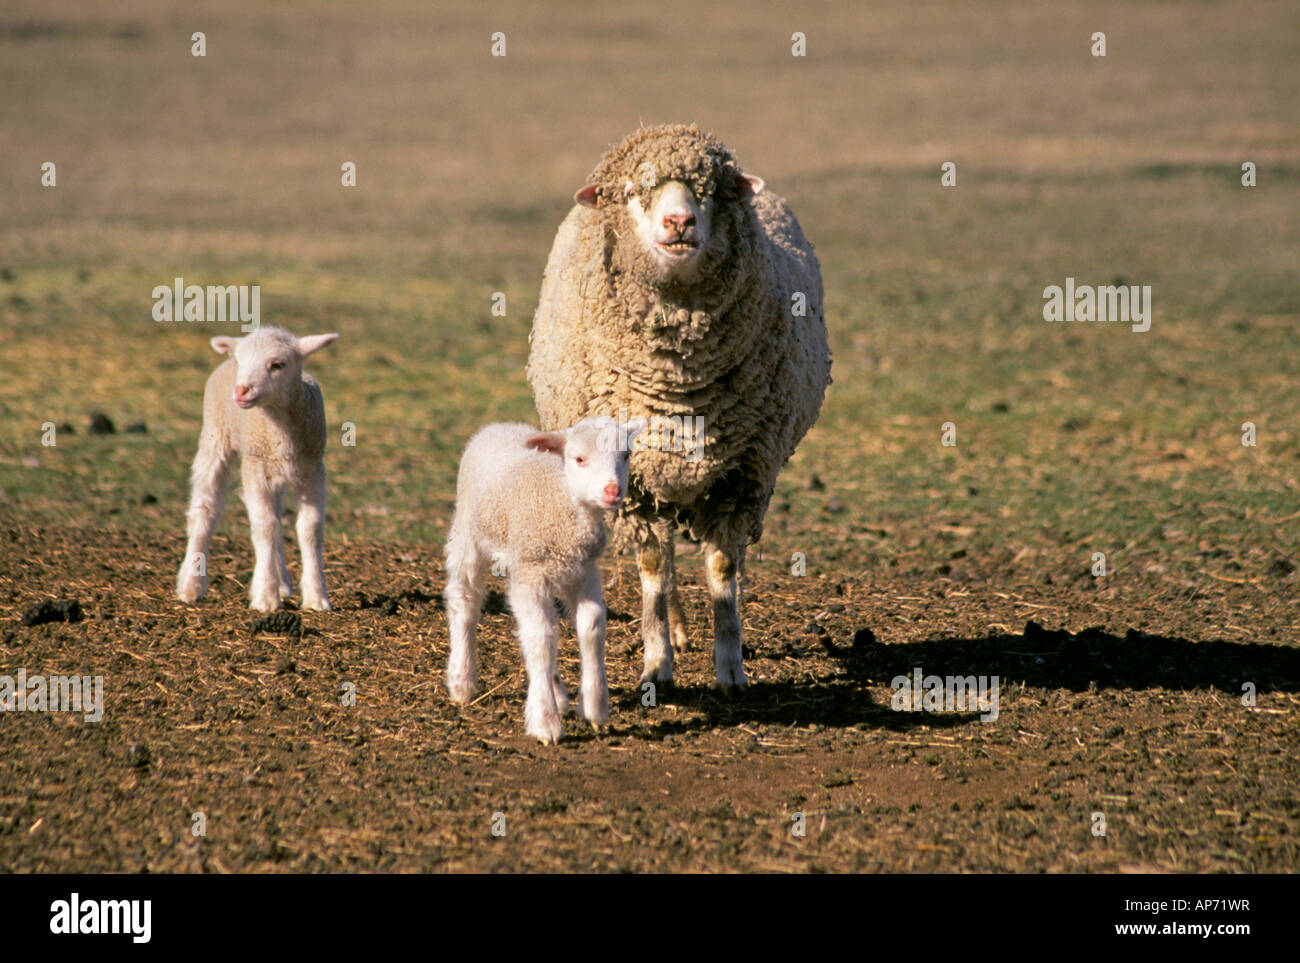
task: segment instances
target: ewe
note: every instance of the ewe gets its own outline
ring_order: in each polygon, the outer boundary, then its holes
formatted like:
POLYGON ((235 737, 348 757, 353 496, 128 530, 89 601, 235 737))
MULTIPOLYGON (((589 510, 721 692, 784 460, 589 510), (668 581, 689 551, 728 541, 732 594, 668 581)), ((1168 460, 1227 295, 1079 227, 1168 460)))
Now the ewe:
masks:
POLYGON ((647 417, 660 443, 643 445, 632 458, 628 497, 611 527, 616 541, 637 544, 643 596, 644 681, 673 679, 673 647, 684 649, 687 637, 675 581, 673 550, 678 530, 704 545, 705 570, 713 607, 716 684, 727 691, 744 686, 738 580, 747 545, 758 538, 778 473, 816 419, 830 378, 819 263, 785 201, 765 190, 762 180, 744 173, 727 147, 691 125, 639 129, 605 154, 559 229, 545 271, 527 371, 544 429, 596 414, 647 417), (664 424, 703 425, 687 453, 664 442, 664 424))
POLYGON ((568 703, 567 690, 557 671, 556 598, 562 601, 573 616, 581 652, 581 715, 595 728, 608 722, 608 689, 604 665, 605 611, 596 561, 606 545, 602 513, 619 505, 625 496, 631 441, 644 426, 644 419, 622 425, 605 417, 587 419, 564 431, 542 432, 525 424, 494 424, 484 427, 469 442, 460 463, 455 511, 446 548, 446 607, 452 640, 446 678, 452 700, 465 704, 474 696, 477 679, 475 632, 490 567, 508 572, 508 593, 529 678, 525 717, 527 733, 548 744, 559 740, 568 703))
POLYGON ((322 546, 326 491, 323 457, 326 434, 322 392, 317 382, 302 370, 303 359, 336 340, 339 334, 323 334, 297 338, 280 328, 265 327, 243 338, 217 337, 210 341, 217 353, 232 356, 209 377, 205 388, 203 428, 193 468, 186 555, 178 573, 176 594, 185 603, 203 598, 209 586, 208 557, 212 535, 222 510, 226 477, 235 453, 240 453, 243 495, 249 517, 256 560, 250 594, 251 608, 264 611, 276 610, 293 591, 284 555, 281 524, 283 491, 290 488, 299 500, 297 530, 303 563, 302 592, 304 609, 330 610, 324 578, 322 546))

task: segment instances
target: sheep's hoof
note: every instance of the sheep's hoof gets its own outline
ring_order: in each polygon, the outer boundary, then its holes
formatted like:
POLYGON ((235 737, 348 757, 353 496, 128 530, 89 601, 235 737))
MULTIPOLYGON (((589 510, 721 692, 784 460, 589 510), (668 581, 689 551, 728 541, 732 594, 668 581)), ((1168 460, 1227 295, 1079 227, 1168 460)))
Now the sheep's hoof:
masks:
POLYGON ((720 667, 717 672, 717 677, 713 688, 728 697, 739 695, 749 684, 742 666, 734 667, 720 667))
POLYGON ((302 610, 315 611, 332 611, 332 607, 327 598, 323 600, 305 601, 302 605, 302 610))

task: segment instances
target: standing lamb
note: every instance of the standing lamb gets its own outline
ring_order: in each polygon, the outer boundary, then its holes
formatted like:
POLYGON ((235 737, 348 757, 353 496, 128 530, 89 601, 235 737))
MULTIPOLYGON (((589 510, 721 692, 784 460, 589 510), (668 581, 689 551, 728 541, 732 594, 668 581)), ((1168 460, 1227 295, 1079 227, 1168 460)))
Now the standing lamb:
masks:
POLYGON ((567 690, 557 671, 556 597, 572 612, 581 652, 581 715, 596 728, 607 723, 609 710, 604 658, 606 616, 596 560, 605 548, 604 511, 618 506, 625 497, 631 439, 646 426, 643 419, 620 425, 610 418, 588 418, 564 431, 542 432, 525 424, 494 424, 484 427, 469 442, 460 463, 456 507, 446 548, 447 584, 445 598, 451 637, 447 679, 452 700, 465 704, 474 696, 477 679, 475 632, 490 567, 504 566, 509 576, 508 593, 529 678, 525 717, 527 733, 548 744, 558 741, 568 703, 567 690))
POLYGON ((284 555, 281 497, 287 487, 299 498, 297 530, 303 565, 302 586, 303 609, 330 610, 324 577, 322 548, 326 491, 323 453, 327 436, 322 393, 316 380, 302 371, 303 359, 338 339, 337 333, 296 337, 280 328, 264 327, 243 338, 217 337, 210 340, 215 351, 231 357, 211 374, 205 388, 203 429, 193 468, 186 555, 178 574, 176 592, 181 601, 193 602, 205 596, 209 582, 207 563, 212 536, 223 508, 225 480, 235 452, 240 453, 243 495, 249 517, 256 560, 250 595, 253 610, 275 611, 293 591, 284 555))
POLYGON ((705 571, 713 606, 716 685, 729 692, 747 685, 742 660, 739 577, 747 544, 758 538, 779 471, 818 416, 830 375, 819 262, 784 199, 763 191, 763 180, 744 173, 724 144, 693 126, 673 125, 639 129, 606 153, 561 225, 548 260, 531 336, 528 374, 543 428, 595 414, 648 417, 658 440, 633 455, 628 497, 612 527, 615 539, 637 545, 643 597, 644 680, 671 681, 674 648, 685 648, 686 630, 675 583, 674 546, 678 530, 704 545, 705 571), (701 430, 677 437, 669 445, 665 429, 686 424, 701 430))

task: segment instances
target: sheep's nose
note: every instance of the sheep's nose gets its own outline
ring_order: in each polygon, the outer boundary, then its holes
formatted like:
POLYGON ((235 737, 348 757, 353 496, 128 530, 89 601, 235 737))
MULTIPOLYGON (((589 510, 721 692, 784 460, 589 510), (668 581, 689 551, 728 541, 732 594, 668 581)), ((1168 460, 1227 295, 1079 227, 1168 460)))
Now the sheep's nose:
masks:
POLYGON ((239 385, 235 386, 234 393, 237 400, 243 400, 249 390, 248 386, 239 385))
POLYGON ((605 495, 612 499, 620 497, 621 493, 621 486, 615 482, 609 482, 603 489, 605 495))
POLYGON ((662 223, 665 228, 675 229, 678 234, 683 233, 687 227, 693 226, 697 219, 691 214, 687 213, 685 214, 668 214, 663 216, 662 223))

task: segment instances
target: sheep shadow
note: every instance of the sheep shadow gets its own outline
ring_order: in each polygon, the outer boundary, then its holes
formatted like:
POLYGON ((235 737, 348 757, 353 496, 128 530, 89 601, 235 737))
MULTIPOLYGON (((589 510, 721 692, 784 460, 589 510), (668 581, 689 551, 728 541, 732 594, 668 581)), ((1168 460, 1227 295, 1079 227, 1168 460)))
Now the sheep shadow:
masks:
MULTIPOLYGON (((878 728, 892 730, 964 726, 980 719, 979 712, 899 712, 873 698, 869 688, 889 685, 899 676, 913 677, 918 669, 925 676, 997 676, 1003 691, 1020 686, 1074 691, 1167 689, 1177 691, 1214 689, 1239 698, 1250 684, 1257 695, 1273 692, 1300 693, 1300 648, 1288 645, 1189 639, 1130 631, 1121 637, 1093 627, 1077 633, 1045 630, 1031 621, 1022 635, 1002 634, 974 638, 944 637, 917 642, 885 645, 878 642, 869 629, 859 629, 850 645, 837 645, 824 635, 819 641, 835 667, 812 681, 758 682, 736 697, 725 696, 706 686, 674 686, 656 694, 658 701, 699 709, 703 715, 679 722, 661 722, 653 728, 656 735, 748 723, 777 725, 878 728)), ((632 711, 640 707, 640 690, 621 697, 619 704, 632 711)))

